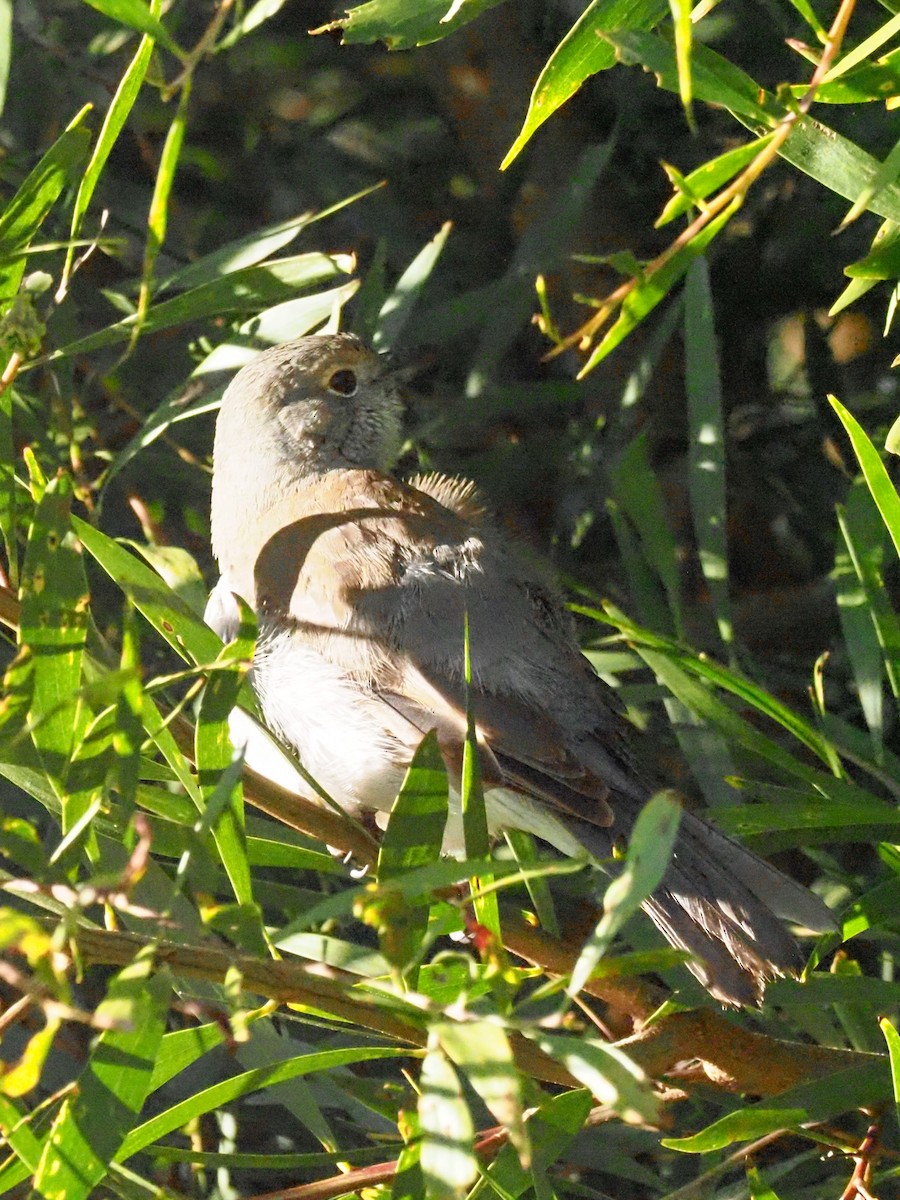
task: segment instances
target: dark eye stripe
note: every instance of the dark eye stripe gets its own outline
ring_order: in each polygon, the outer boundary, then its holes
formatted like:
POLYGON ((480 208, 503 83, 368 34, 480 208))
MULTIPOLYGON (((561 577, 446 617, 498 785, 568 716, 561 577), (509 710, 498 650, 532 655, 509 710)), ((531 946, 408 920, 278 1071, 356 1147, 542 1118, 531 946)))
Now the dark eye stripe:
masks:
POLYGON ((358 384, 357 377, 354 371, 345 368, 335 371, 328 381, 328 387, 331 391, 344 396, 352 396, 356 392, 358 384))

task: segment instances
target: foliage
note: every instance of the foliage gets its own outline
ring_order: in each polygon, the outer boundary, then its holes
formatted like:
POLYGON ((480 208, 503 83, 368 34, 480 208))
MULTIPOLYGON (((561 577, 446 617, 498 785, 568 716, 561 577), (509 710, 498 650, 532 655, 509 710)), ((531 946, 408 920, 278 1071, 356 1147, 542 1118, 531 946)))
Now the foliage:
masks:
MULTIPOLYGON (((883 352, 854 377, 821 308, 895 317, 900 159, 886 120, 899 95, 897 17, 843 3, 828 14, 800 0, 771 7, 593 0, 567 31, 537 2, 507 25, 509 7, 481 0, 370 0, 334 22, 346 45, 299 31, 290 4, 167 6, 156 0, 63 3, 44 26, 28 4, 13 35, 8 4, 0 4, 0 88, 5 87, 0 234, 0 529, 5 552, 0 617, 9 637, 0 720, 3 1042, 0 1195, 234 1195, 284 1187, 319 1199, 374 1188, 443 1200, 470 1195, 762 1196, 887 1195, 898 1177, 898 850, 900 627, 891 595, 900 513, 889 466, 862 425, 889 425, 897 407, 883 352), (388 350, 432 343, 446 362, 414 416, 413 457, 475 472, 502 510, 548 540, 579 596, 588 655, 656 747, 660 775, 707 800, 719 825, 797 869, 837 910, 841 930, 812 946, 806 978, 772 984, 761 1012, 723 1015, 635 911, 666 865, 674 820, 670 797, 656 796, 637 825, 620 878, 598 899, 577 864, 550 858, 521 836, 461 863, 438 859, 448 787, 434 738, 423 741, 379 844, 367 828, 240 769, 227 721, 236 702, 251 712, 252 617, 224 648, 199 615, 210 566, 205 512, 211 419, 228 376, 262 347, 342 321, 388 350), (423 97, 449 80, 470 103, 505 86, 495 67, 530 69, 529 43, 562 33, 500 148, 482 107, 459 119, 468 160, 423 97), (754 640, 747 611, 762 607, 759 559, 786 564, 801 619, 754 640), (808 290, 793 310, 773 285, 758 311, 738 307, 780 253, 808 290), (666 148, 684 152, 652 235, 653 186, 628 186, 666 148), (841 639, 810 610, 832 565, 841 639), (485 27, 490 67, 443 57, 485 27), (803 633, 816 647, 808 698, 804 650, 783 659, 803 633), (639 201, 641 215, 628 245, 615 221, 639 201), (759 519, 742 566, 741 511, 759 519), (759 392, 765 402, 749 414, 734 398, 759 392)), ((478 826, 477 759, 471 756, 467 811, 478 826)))

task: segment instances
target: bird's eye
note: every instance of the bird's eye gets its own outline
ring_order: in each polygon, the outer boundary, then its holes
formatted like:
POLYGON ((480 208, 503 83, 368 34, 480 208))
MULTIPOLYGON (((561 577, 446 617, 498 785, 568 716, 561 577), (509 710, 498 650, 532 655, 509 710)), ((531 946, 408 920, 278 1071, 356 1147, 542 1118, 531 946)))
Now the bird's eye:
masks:
POLYGON ((327 388, 333 392, 345 396, 353 396, 357 390, 358 384, 356 373, 350 369, 345 368, 335 371, 328 381, 327 388))

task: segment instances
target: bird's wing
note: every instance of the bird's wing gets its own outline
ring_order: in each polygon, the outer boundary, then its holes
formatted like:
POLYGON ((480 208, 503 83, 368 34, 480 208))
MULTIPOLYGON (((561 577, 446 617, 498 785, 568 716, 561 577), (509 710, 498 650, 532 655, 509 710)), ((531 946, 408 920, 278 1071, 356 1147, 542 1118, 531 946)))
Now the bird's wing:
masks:
POLYGON ((460 762, 466 727, 465 624, 468 620, 473 679, 469 692, 489 779, 535 796, 567 814, 606 828, 612 824, 616 794, 647 797, 627 756, 622 718, 611 709, 589 665, 578 652, 563 610, 550 591, 487 522, 476 523, 477 508, 471 491, 434 478, 425 482, 458 506, 456 512, 427 493, 372 471, 333 472, 299 489, 267 517, 264 540, 253 565, 256 611, 291 618, 322 655, 338 665, 392 710, 389 721, 395 733, 398 714, 416 735, 435 728, 451 770, 460 762))

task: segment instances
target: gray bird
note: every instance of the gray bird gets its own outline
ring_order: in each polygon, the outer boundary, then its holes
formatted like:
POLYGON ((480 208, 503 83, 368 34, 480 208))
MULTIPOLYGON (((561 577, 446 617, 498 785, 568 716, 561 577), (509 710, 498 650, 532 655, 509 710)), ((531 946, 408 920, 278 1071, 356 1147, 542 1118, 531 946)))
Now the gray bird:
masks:
MULTIPOLYGON (((237 631, 236 593, 258 616, 259 637, 251 678, 265 722, 336 801, 351 813, 389 810, 423 734, 435 729, 452 781, 457 780, 465 735, 464 620, 468 613, 474 711, 478 729, 490 832, 524 829, 568 855, 589 856, 608 867, 614 843, 627 836, 651 791, 631 757, 631 728, 577 646, 566 610, 554 591, 487 515, 471 482, 433 474, 402 481, 390 473, 401 445, 402 402, 397 381, 377 355, 351 334, 311 336, 265 351, 237 374, 224 395, 216 429, 212 497, 212 540, 221 575, 207 608, 207 620, 226 641, 237 631)), ((686 811, 664 883, 643 906, 671 944, 691 953, 690 968, 716 999, 731 1004, 758 1003, 767 979, 797 972, 803 961, 781 918, 820 932, 834 927, 831 915, 818 897, 686 811)), ((458 853, 462 838, 457 795, 444 848, 458 853)))

